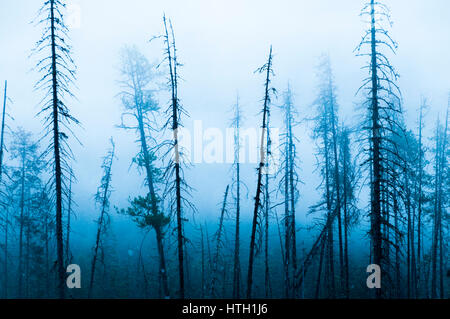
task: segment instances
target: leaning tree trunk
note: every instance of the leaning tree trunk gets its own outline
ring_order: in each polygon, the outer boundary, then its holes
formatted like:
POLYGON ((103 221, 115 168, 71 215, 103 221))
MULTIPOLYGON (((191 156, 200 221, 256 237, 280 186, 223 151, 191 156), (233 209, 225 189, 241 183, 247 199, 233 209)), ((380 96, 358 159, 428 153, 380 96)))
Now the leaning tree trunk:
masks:
POLYGON ((264 147, 265 141, 265 137, 267 126, 266 120, 268 115, 270 98, 269 95, 269 89, 270 77, 272 70, 272 48, 271 46, 267 64, 260 70, 266 70, 265 93, 263 112, 262 127, 260 146, 260 160, 258 168, 258 174, 256 192, 253 215, 251 236, 250 243, 250 249, 247 282, 247 298, 250 299, 252 295, 253 272, 256 238, 256 229, 258 224, 259 212, 261 204, 262 182, 262 171, 265 165, 265 151, 264 147))
POLYGON ((114 158, 114 154, 115 148, 112 142, 112 150, 110 154, 109 162, 105 168, 105 180, 103 185, 103 192, 101 195, 101 211, 98 223, 94 253, 92 261, 91 271, 88 294, 88 298, 90 298, 92 294, 95 273, 96 267, 96 263, 98 256, 98 251, 102 240, 101 236, 104 229, 104 224, 107 212, 109 197, 111 177, 111 171, 112 165, 114 158))
POLYGON ((220 250, 222 243, 223 224, 225 211, 226 211, 226 203, 229 189, 229 185, 227 185, 224 197, 220 216, 219 223, 219 227, 216 238, 216 249, 213 261, 212 277, 211 284, 211 297, 215 298, 216 297, 216 287, 219 258, 220 256, 220 250))

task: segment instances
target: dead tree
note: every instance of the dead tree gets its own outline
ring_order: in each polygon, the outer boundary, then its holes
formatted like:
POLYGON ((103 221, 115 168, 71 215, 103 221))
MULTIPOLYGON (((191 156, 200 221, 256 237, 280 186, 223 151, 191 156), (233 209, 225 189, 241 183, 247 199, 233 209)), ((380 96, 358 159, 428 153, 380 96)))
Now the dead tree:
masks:
POLYGON ((423 189, 424 179, 424 168, 426 164, 424 161, 424 151, 422 138, 423 134, 422 134, 424 123, 423 119, 424 115, 423 113, 427 108, 427 102, 426 98, 422 98, 421 103, 419 109, 419 116, 418 139, 418 149, 417 151, 418 155, 417 164, 416 168, 417 170, 416 174, 418 179, 417 184, 416 192, 417 204, 417 219, 418 217, 417 224, 417 274, 418 290, 419 292, 422 285, 422 279, 423 277, 421 273, 422 264, 423 234, 422 229, 423 219, 423 211, 424 193, 423 189))
MULTIPOLYGON (((295 143, 298 142, 293 133, 293 129, 297 124, 295 118, 297 114, 294 107, 291 89, 288 83, 288 87, 284 94, 284 102, 281 108, 283 112, 284 124, 283 143, 279 146, 281 147, 282 161, 279 170, 277 174, 281 176, 278 189, 282 190, 283 195, 284 217, 284 256, 283 260, 284 270, 284 294, 286 298, 291 297, 291 291, 293 287, 291 280, 297 270, 296 243, 295 205, 299 196, 297 186, 299 179, 297 172, 297 162, 296 147, 295 143)), ((294 295, 297 293, 294 290, 294 295)))
MULTIPOLYGON (((323 180, 324 193, 323 198, 317 205, 312 206, 312 212, 325 210, 327 220, 336 211, 338 224, 339 254, 341 277, 341 288, 343 284, 344 275, 343 256, 342 228, 341 207, 341 197, 340 190, 341 188, 339 166, 337 116, 337 105, 335 93, 335 88, 329 58, 328 56, 324 56, 319 67, 320 76, 319 93, 315 103, 318 113, 315 119, 315 127, 313 135, 318 144, 318 167, 320 168, 323 180)), ((331 226, 328 230, 327 239, 326 270, 325 274, 329 277, 326 281, 328 285, 328 293, 331 298, 336 297, 335 284, 334 253, 334 225, 331 221, 331 226)))
POLYGON ((122 52, 122 67, 121 72, 123 77, 121 83, 124 90, 120 93, 125 110, 122 116, 122 124, 118 127, 129 130, 134 130, 138 137, 137 141, 140 151, 133 161, 137 165, 139 169, 143 168, 146 174, 145 182, 148 188, 148 194, 151 204, 150 214, 153 222, 142 227, 150 227, 154 228, 158 247, 159 261, 159 274, 163 292, 165 299, 170 297, 167 278, 166 261, 163 244, 164 234, 163 228, 166 224, 158 222, 167 219, 161 207, 161 201, 158 195, 158 182, 161 180, 159 171, 155 166, 154 162, 156 158, 155 152, 152 151, 156 143, 151 133, 159 128, 153 119, 160 109, 154 97, 154 89, 150 86, 157 75, 155 69, 142 54, 138 52, 136 48, 125 48, 122 52), (132 119, 132 123, 126 123, 127 117, 132 119))
POLYGON ((444 192, 444 178, 447 174, 446 159, 448 155, 447 146, 448 124, 448 108, 447 111, 445 125, 443 128, 438 119, 436 127, 436 134, 435 138, 436 142, 434 153, 435 161, 434 168, 435 172, 434 183, 434 200, 432 242, 431 253, 432 257, 431 264, 432 268, 431 277, 431 297, 435 298, 439 297, 444 299, 444 282, 443 260, 444 256, 443 243, 443 220, 445 223, 445 216, 443 216, 445 197, 447 196, 444 192))
POLYGON ((106 156, 104 157, 102 167, 104 171, 104 174, 101 181, 101 184, 98 189, 95 198, 96 202, 99 204, 101 209, 99 218, 97 222, 97 228, 96 239, 94 247, 94 252, 92 260, 88 294, 88 298, 91 298, 94 284, 96 265, 99 252, 99 249, 102 249, 103 242, 103 238, 108 228, 109 222, 109 215, 108 213, 110 204, 109 199, 112 191, 111 182, 112 173, 111 171, 114 158, 115 149, 115 145, 111 137, 111 148, 106 156))
POLYGON ((270 87, 271 79, 269 78, 273 75, 272 62, 272 46, 271 46, 267 63, 256 71, 260 73, 266 72, 264 103, 262 113, 263 113, 262 124, 262 129, 260 145, 260 161, 257 170, 258 175, 253 216, 250 243, 250 249, 247 282, 247 298, 250 299, 252 295, 253 271, 256 243, 256 239, 257 227, 261 227, 260 222, 261 196, 263 189, 262 176, 266 161, 266 153, 265 149, 266 139, 267 121, 268 113, 270 112, 271 92, 275 92, 275 89, 270 87))
POLYGON ((164 31, 163 37, 165 46, 165 59, 167 63, 169 75, 168 78, 171 96, 169 106, 166 111, 168 119, 164 127, 170 127, 172 134, 172 140, 167 143, 169 150, 165 155, 171 154, 164 174, 164 178, 167 182, 164 194, 170 199, 170 210, 175 213, 177 238, 179 285, 179 295, 181 299, 185 299, 185 255, 184 250, 186 238, 184 236, 183 223, 185 220, 183 207, 187 207, 196 210, 188 199, 189 194, 191 189, 185 181, 182 164, 186 160, 183 155, 179 142, 179 131, 182 126, 181 121, 181 115, 187 115, 178 98, 178 85, 179 79, 178 68, 181 64, 177 61, 177 52, 174 33, 171 21, 163 17, 164 31))
MULTIPOLYGON (((381 267, 382 277, 386 272, 389 262, 383 255, 383 239, 382 226, 387 223, 382 216, 383 188, 383 174, 389 174, 389 168, 383 165, 388 159, 384 151, 389 143, 386 137, 388 136, 387 131, 398 125, 392 117, 392 113, 401 114, 400 90, 395 83, 398 75, 390 63, 384 51, 395 52, 397 45, 390 36, 388 31, 385 27, 386 22, 390 25, 390 14, 388 9, 383 3, 372 0, 364 6, 361 15, 369 18, 369 26, 357 48, 357 55, 367 57, 369 61, 364 68, 368 70, 369 74, 358 91, 364 90, 366 97, 367 117, 364 126, 367 135, 365 139, 367 156, 366 164, 370 166, 371 195, 370 200, 370 230, 372 262, 381 267)), ((383 295, 383 285, 380 289, 376 289, 375 296, 380 299, 383 295)))
POLYGON ((269 298, 271 295, 270 277, 269 260, 269 218, 271 206, 270 197, 270 186, 269 188, 270 170, 271 146, 270 123, 270 111, 267 114, 267 122, 266 145, 266 160, 265 167, 264 200, 264 205, 263 203, 264 213, 263 217, 264 223, 264 274, 265 298, 269 298))
POLYGON ((218 273, 220 254, 221 249, 223 246, 223 238, 224 226, 223 224, 224 220, 224 216, 226 212, 226 206, 228 193, 229 189, 229 185, 227 185, 223 200, 221 212, 219 221, 219 225, 218 230, 215 235, 216 241, 216 250, 213 258, 212 271, 212 276, 210 290, 211 288, 211 297, 217 297, 216 292, 216 285, 218 273))
POLYGON ((43 5, 39 13, 41 17, 38 23, 43 25, 44 31, 34 50, 35 54, 42 56, 35 68, 43 75, 36 85, 36 89, 41 89, 46 93, 42 101, 42 109, 38 114, 44 116, 44 138, 50 137, 49 144, 43 155, 48 158, 48 164, 52 170, 52 179, 49 183, 53 186, 55 199, 57 256, 58 290, 59 298, 65 298, 65 276, 62 220, 62 210, 64 198, 67 194, 67 177, 72 174, 68 161, 73 158, 68 142, 68 135, 63 131, 64 127, 68 132, 73 133, 69 125, 80 123, 70 113, 65 101, 65 97, 73 97, 70 87, 75 78, 75 67, 71 55, 71 48, 68 44, 68 29, 65 24, 62 10, 65 4, 62 0, 48 0, 43 5))
POLYGON ((241 194, 240 162, 240 152, 241 148, 240 133, 242 122, 242 115, 239 104, 239 97, 238 95, 234 110, 234 117, 232 121, 232 125, 234 129, 234 164, 233 162, 234 170, 234 176, 233 185, 235 189, 235 193, 234 196, 236 208, 235 223, 235 242, 234 251, 233 274, 233 298, 238 299, 240 298, 241 283, 240 282, 241 277, 240 258, 240 216, 241 194))
POLYGON ((350 136, 351 134, 350 129, 342 125, 339 144, 341 159, 340 157, 342 177, 341 181, 342 185, 342 200, 343 222, 344 231, 343 229, 344 271, 344 293, 347 299, 350 297, 349 260, 349 236, 351 227, 357 224, 359 217, 359 210, 357 206, 357 199, 355 195, 355 191, 358 186, 360 176, 358 171, 356 168, 357 166, 356 159, 352 159, 350 148, 351 141, 350 136))

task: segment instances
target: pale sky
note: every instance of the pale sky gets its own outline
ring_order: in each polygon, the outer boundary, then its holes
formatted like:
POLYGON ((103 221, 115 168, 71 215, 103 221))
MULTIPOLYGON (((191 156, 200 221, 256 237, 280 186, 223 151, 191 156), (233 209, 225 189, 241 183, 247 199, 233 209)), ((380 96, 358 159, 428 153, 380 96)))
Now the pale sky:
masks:
MULTIPOLYGON (((72 113, 81 121, 83 128, 75 130, 84 147, 73 144, 76 161, 74 167, 78 182, 74 189, 81 216, 85 215, 90 220, 97 216, 91 201, 101 178, 101 157, 105 154, 110 135, 116 139, 119 160, 113 169, 113 184, 115 191, 111 199, 114 205, 124 205, 130 194, 144 194, 139 188, 142 180, 132 168, 128 170, 132 158, 137 150, 133 135, 115 128, 120 121, 121 105, 116 95, 119 91, 119 49, 126 44, 135 44, 152 61, 161 60, 162 48, 158 42, 149 44, 148 39, 162 32, 162 18, 164 11, 173 21, 180 61, 185 65, 179 71, 184 80, 180 85, 179 96, 192 118, 184 121, 189 128, 194 120, 203 120, 204 127, 225 127, 229 122, 229 109, 239 91, 247 126, 259 125, 260 119, 258 115, 263 95, 263 77, 252 72, 264 63, 271 43, 274 51, 274 86, 282 93, 289 80, 295 95, 296 106, 301 117, 309 116, 317 82, 315 71, 318 57, 325 51, 330 54, 337 85, 341 119, 351 122, 355 113, 355 104, 360 100, 354 96, 365 74, 360 69, 365 63, 364 59, 355 57, 354 51, 363 33, 364 25, 359 13, 365 1, 353 0, 295 0, 160 0, 71 0, 80 10, 80 26, 71 30, 73 53, 78 69, 76 96, 79 100, 69 103, 72 113)), ((414 127, 421 95, 429 96, 431 107, 427 123, 434 125, 437 114, 445 111, 450 84, 450 2, 446 0, 393 0, 384 2, 390 6, 393 22, 392 36, 399 44, 397 55, 390 60, 401 75, 399 82, 403 94, 409 127, 414 127)), ((33 85, 39 76, 31 70, 36 60, 29 55, 41 32, 31 22, 43 1, 29 0, 0 0, 0 38, 3 44, 0 53, 0 81, 8 80, 9 96, 13 101, 8 110, 15 119, 12 127, 22 126, 36 133, 40 131, 41 121, 35 117, 42 92, 33 91, 33 85)), ((195 202, 201 212, 216 215, 217 205, 230 178, 229 165, 210 165, 202 164, 193 168, 187 176, 188 180, 197 190, 194 194, 195 202)), ((310 136, 311 126, 305 123, 295 132, 301 141, 299 146, 302 163, 301 177, 305 184, 300 186, 301 199, 299 214, 303 215, 317 197, 315 189, 319 182, 319 176, 313 170, 315 162, 310 136)), ((244 173, 251 201, 255 182, 254 165, 249 165, 244 173)), ((250 216, 250 210, 243 215, 250 216)))

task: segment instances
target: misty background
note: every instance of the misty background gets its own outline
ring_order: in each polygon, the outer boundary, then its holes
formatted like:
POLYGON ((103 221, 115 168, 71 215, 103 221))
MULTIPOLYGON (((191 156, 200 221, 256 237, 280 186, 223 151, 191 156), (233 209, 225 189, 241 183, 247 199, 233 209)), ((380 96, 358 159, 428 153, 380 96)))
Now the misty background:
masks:
MULTIPOLYGON (((311 138, 312 124, 307 121, 313 114, 311 106, 317 92, 316 67, 320 54, 329 53, 337 87, 340 120, 355 126, 358 118, 357 106, 361 98, 354 96, 366 72, 360 69, 364 64, 364 58, 355 57, 354 49, 360 41, 365 25, 359 15, 363 2, 352 0, 287 1, 247 0, 209 1, 73 0, 67 2, 79 10, 79 24, 70 29, 74 61, 77 66, 76 99, 68 102, 72 114, 81 122, 82 127, 73 129, 82 146, 72 138, 70 142, 76 161, 72 164, 77 181, 72 187, 76 218, 73 223, 72 248, 76 257, 77 244, 91 246, 98 212, 93 199, 103 173, 100 167, 110 136, 114 137, 118 159, 113 165, 111 204, 120 208, 127 207, 129 197, 145 194, 143 179, 131 162, 138 150, 135 134, 117 128, 123 108, 117 95, 120 91, 119 81, 120 51, 124 45, 135 45, 151 61, 162 62, 162 45, 149 39, 162 33, 162 17, 164 13, 172 20, 177 39, 178 58, 183 65, 179 71, 183 80, 179 86, 179 96, 191 117, 182 119, 186 128, 191 128, 194 120, 202 120, 204 129, 211 127, 225 130, 232 116, 230 109, 239 93, 241 106, 245 117, 244 127, 258 127, 264 78, 253 72, 265 62, 269 47, 273 44, 275 76, 272 84, 279 92, 279 100, 273 100, 273 106, 282 104, 282 93, 290 82, 301 124, 294 132, 299 139, 298 152, 301 163, 299 174, 303 184, 299 185, 300 198, 296 207, 300 231, 312 221, 306 215, 308 208, 318 200, 320 193, 315 190, 321 179, 315 168, 314 143, 311 138)), ((397 55, 389 59, 400 74, 399 85, 402 91, 407 126, 413 130, 417 127, 418 109, 421 96, 428 96, 430 107, 426 123, 434 123, 438 114, 444 115, 448 100, 450 60, 449 20, 450 4, 447 0, 397 0, 385 2, 391 9, 393 24, 391 35, 399 45, 397 55)), ((29 0, 1 1, 0 10, 2 49, 0 53, 0 80, 8 79, 8 95, 12 100, 7 111, 16 120, 9 124, 13 130, 20 125, 40 137, 42 128, 41 119, 36 117, 43 92, 32 90, 40 75, 31 70, 37 61, 29 55, 42 30, 32 22, 42 1, 29 0)), ((194 188, 193 201, 198 210, 195 219, 216 223, 224 190, 231 178, 230 164, 203 164, 194 165, 186 174, 186 180, 194 188)), ((251 218, 256 162, 243 165, 243 179, 248 187, 248 199, 242 201, 242 222, 247 223, 251 218)), ((111 210, 113 230, 120 241, 127 242, 136 234, 122 230, 137 228, 129 218, 117 215, 111 210)), ((433 135, 433 125, 427 125, 424 132, 425 140, 433 135)), ((163 108, 168 104, 162 93, 159 102, 163 108)), ((274 115, 274 126, 282 126, 281 120, 274 115)), ((299 243, 307 236, 308 232, 299 233, 299 243)), ((362 233, 352 236, 366 236, 362 226, 362 233)), ((362 208, 367 196, 362 196, 362 208)))

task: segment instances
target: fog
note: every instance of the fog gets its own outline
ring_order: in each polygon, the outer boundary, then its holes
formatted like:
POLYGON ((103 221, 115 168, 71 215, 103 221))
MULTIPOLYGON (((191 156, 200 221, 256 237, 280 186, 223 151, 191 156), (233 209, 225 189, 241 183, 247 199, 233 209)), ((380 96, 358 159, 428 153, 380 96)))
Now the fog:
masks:
MULTIPOLYGON (((278 99, 272 101, 273 127, 283 127, 282 119, 276 106, 283 103, 282 93, 289 83, 294 95, 294 103, 301 124, 295 129, 300 164, 299 175, 301 180, 297 210, 299 243, 303 249, 308 249, 316 231, 308 229, 319 216, 307 215, 310 206, 317 202, 321 195, 317 190, 321 182, 320 172, 316 168, 316 145, 312 138, 313 125, 309 120, 314 114, 312 105, 317 93, 317 67, 320 55, 329 53, 337 88, 340 121, 356 127, 362 113, 358 109, 362 99, 356 93, 366 75, 365 57, 356 57, 354 52, 367 26, 360 14, 363 1, 348 0, 342 1, 329 0, 309 1, 227 0, 154 1, 132 0, 70 0, 68 18, 73 56, 77 69, 75 99, 67 102, 72 113, 82 124, 73 129, 81 144, 71 137, 69 142, 74 154, 73 170, 77 180, 73 186, 74 213, 77 217, 73 223, 73 250, 92 247, 99 210, 93 200, 103 173, 100 167, 111 137, 115 139, 117 160, 113 163, 111 207, 126 208, 131 197, 147 194, 143 177, 132 164, 132 159, 139 150, 134 133, 118 128, 123 110, 120 98, 120 50, 126 45, 135 45, 153 63, 161 63, 163 56, 162 41, 148 41, 163 32, 162 18, 164 14, 172 21, 176 37, 181 79, 177 95, 190 116, 181 118, 187 130, 192 130, 194 121, 201 121, 204 129, 217 128, 224 132, 231 125, 232 107, 238 93, 244 117, 244 128, 259 128, 264 87, 264 76, 253 72, 266 62, 270 45, 274 53, 273 67, 275 74, 272 85, 278 90, 278 99)), ((398 84, 401 89, 407 127, 417 132, 418 110, 422 96, 429 97, 430 108, 426 114, 424 133, 427 143, 434 133, 434 124, 438 115, 445 118, 450 84, 450 42, 448 36, 450 29, 450 3, 446 0, 396 0, 386 2, 391 9, 393 25, 390 36, 399 44, 397 55, 390 55, 390 62, 400 74, 398 84)), ((15 120, 9 123, 12 132, 16 127, 23 127, 38 136, 42 136, 42 119, 37 117, 43 93, 32 88, 40 76, 33 69, 37 61, 31 52, 43 29, 33 23, 42 1, 30 0, 2 1, 0 5, 0 38, 3 44, 0 53, 0 81, 8 80, 9 113, 15 120)), ((186 173, 186 181, 193 187, 192 198, 198 211, 194 216, 188 210, 186 218, 216 227, 225 188, 231 181, 231 165, 226 163, 195 163, 186 173)), ((242 178, 248 188, 242 203, 242 220, 246 229, 252 218, 257 162, 243 164, 242 178)), ((130 219, 116 214, 111 208, 115 238, 137 249, 142 234, 130 219)), ((366 249, 364 256, 369 254, 367 246, 358 241, 367 238, 367 221, 353 234, 355 247, 366 249)), ((159 105, 165 109, 169 102, 169 94, 166 88, 158 96, 159 105)), ((360 207, 365 207, 369 199, 367 187, 360 190, 360 207)), ((248 231, 243 231, 245 245, 243 254, 247 254, 248 231)), ((275 228, 273 228, 273 245, 279 246, 275 228)), ((165 83, 165 73, 159 81, 165 83)))

